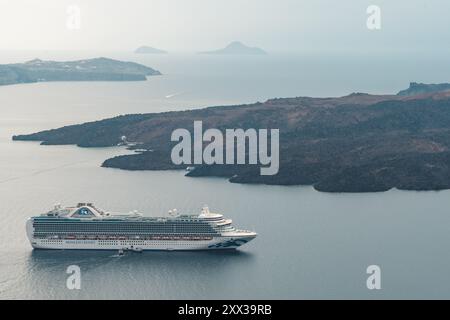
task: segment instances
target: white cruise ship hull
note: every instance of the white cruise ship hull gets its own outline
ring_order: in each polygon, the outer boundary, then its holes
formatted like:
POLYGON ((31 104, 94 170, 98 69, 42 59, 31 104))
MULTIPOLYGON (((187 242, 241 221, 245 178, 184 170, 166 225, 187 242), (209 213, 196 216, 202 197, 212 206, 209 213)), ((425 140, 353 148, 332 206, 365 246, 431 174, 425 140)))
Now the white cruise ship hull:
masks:
POLYGON ((247 237, 236 237, 230 238, 226 237, 209 240, 186 241, 180 240, 88 240, 44 239, 32 239, 31 244, 33 248, 38 249, 74 250, 159 250, 170 251, 193 250, 214 250, 235 249, 242 245, 251 241, 254 237, 251 236, 247 237))

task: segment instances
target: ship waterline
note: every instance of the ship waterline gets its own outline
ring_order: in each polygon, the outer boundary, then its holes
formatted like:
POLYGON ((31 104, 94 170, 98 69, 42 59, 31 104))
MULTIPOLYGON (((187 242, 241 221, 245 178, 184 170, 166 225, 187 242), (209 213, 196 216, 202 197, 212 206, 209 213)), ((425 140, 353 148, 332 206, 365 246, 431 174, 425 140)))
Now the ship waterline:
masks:
POLYGON ((212 250, 235 249, 252 240, 257 236, 255 232, 237 229, 232 224, 232 220, 224 218, 221 214, 211 213, 207 207, 203 208, 200 214, 194 215, 178 215, 176 210, 170 212, 170 217, 145 217, 136 212, 125 214, 114 214, 100 210, 90 203, 80 203, 76 206, 64 208, 58 205, 52 210, 39 216, 29 218, 27 222, 27 235, 33 248, 38 249, 74 249, 97 250, 132 250, 136 251, 151 250, 212 250))

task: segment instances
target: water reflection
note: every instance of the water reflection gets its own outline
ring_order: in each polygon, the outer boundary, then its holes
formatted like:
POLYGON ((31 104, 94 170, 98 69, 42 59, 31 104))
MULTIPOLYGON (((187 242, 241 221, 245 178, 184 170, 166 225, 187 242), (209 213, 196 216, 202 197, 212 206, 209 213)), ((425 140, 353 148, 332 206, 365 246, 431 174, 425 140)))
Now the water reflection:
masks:
POLYGON ((28 255, 27 266, 30 286, 28 294, 34 298, 49 298, 56 299, 79 298, 86 299, 95 298, 100 299, 119 298, 124 299, 163 298, 167 299, 182 298, 204 298, 218 296, 225 291, 229 292, 230 277, 233 277, 240 268, 247 268, 256 262, 254 254, 237 250, 180 252, 148 251, 141 253, 128 252, 122 256, 118 256, 116 251, 58 251, 34 250, 28 255), (82 278, 82 290, 68 290, 65 283, 69 275, 65 272, 70 265, 80 266, 82 278))

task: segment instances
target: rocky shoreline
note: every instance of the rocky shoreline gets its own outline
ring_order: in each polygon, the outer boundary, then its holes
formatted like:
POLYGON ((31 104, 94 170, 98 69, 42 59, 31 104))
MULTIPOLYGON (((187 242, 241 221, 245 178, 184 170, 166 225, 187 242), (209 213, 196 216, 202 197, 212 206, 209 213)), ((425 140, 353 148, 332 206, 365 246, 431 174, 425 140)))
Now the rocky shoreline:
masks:
POLYGON ((214 176, 225 177, 234 183, 244 183, 276 185, 313 185, 316 190, 328 192, 373 192, 384 191, 394 188, 405 190, 437 190, 450 189, 450 91, 433 92, 417 95, 373 95, 358 93, 336 98, 316 98, 304 97, 269 100, 263 103, 237 106, 221 106, 189 111, 126 115, 113 118, 25 135, 13 136, 14 141, 40 141, 45 145, 75 144, 81 147, 96 147, 115 146, 121 143, 121 137, 125 136, 131 141, 140 141, 139 146, 130 146, 130 149, 152 150, 107 159, 102 166, 130 170, 167 170, 186 169, 186 165, 178 166, 171 162, 170 152, 174 144, 170 139, 172 131, 178 128, 192 129, 193 121, 202 120, 205 127, 222 129, 229 128, 276 128, 280 130, 280 171, 274 176, 260 176, 258 166, 244 165, 200 165, 186 174, 191 177, 214 176))

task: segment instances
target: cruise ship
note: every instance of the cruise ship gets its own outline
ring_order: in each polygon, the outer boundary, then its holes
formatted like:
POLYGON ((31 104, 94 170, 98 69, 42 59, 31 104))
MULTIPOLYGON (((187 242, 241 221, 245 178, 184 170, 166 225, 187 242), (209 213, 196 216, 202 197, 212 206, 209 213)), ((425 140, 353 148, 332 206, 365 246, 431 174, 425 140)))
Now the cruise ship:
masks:
POLYGON ((40 249, 80 249, 103 250, 130 250, 134 251, 153 250, 201 250, 224 249, 235 249, 255 238, 257 234, 251 231, 235 229, 232 225, 232 220, 224 218, 221 214, 211 213, 207 207, 202 208, 200 214, 192 215, 181 215, 175 210, 169 211, 168 217, 144 217, 141 213, 134 212, 127 214, 115 214, 98 209, 91 203, 80 203, 74 207, 63 207, 57 204, 54 209, 39 216, 29 218, 26 225, 27 235, 33 248, 40 249))

